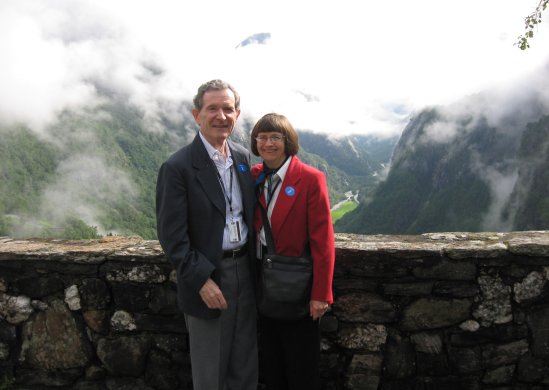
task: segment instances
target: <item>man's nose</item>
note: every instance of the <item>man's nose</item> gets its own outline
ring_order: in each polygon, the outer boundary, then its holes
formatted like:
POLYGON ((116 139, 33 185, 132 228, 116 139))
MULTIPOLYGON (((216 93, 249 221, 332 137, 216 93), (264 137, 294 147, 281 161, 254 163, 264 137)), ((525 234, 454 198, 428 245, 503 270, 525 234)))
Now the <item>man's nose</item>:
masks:
POLYGON ((223 119, 221 120, 225 120, 226 118, 225 111, 224 113, 223 109, 219 109, 216 114, 217 117, 223 119))

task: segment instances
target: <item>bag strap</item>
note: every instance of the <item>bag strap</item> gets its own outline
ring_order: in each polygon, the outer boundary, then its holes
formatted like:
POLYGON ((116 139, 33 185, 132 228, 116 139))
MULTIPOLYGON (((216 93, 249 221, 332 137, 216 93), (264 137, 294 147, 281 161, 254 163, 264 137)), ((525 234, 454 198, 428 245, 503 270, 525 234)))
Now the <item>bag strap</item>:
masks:
POLYGON ((259 203, 261 210, 261 214, 263 222, 263 226, 264 228, 266 241, 267 243, 268 253, 272 254, 276 254, 276 249, 269 220, 265 209, 261 203, 259 203))
MULTIPOLYGON (((261 213, 267 246, 268 252, 270 254, 276 254, 276 248, 272 234, 270 223, 265 209, 261 203, 258 203, 261 209, 261 213)), ((308 240, 305 247, 305 256, 311 256, 310 244, 308 240)))

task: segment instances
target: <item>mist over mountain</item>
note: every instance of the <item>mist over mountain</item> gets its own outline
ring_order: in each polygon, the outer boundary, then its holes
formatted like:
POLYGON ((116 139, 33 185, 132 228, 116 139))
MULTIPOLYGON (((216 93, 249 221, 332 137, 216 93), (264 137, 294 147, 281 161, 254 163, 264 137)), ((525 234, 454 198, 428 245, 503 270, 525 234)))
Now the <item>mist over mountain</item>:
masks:
POLYGON ((90 227, 98 227, 100 233, 138 234, 144 237, 155 236, 154 207, 154 184, 156 180, 156 171, 163 160, 177 145, 188 142, 191 122, 182 105, 178 123, 166 118, 158 118, 165 126, 161 132, 157 127, 148 128, 143 112, 120 100, 106 98, 101 105, 62 112, 54 123, 39 132, 32 131, 24 125, 0 126, 0 147, 2 155, 0 200, 0 233, 16 236, 46 236, 83 237, 95 236, 90 227))
POLYGON ((499 231, 545 229, 549 228, 549 187, 548 183, 549 113, 547 71, 534 79, 522 80, 521 84, 468 97, 451 106, 426 108, 413 117, 404 130, 394 151, 386 180, 377 187, 370 201, 364 202, 353 212, 346 215, 336 223, 336 230, 366 234, 386 233, 391 234, 435 232, 440 231, 499 231))
MULTIPOLYGON (((0 235, 20 236, 40 236, 74 238, 90 238, 106 234, 136 234, 148 239, 156 239, 156 227, 154 202, 157 173, 162 162, 172 153, 192 141, 198 129, 191 115, 191 102, 156 101, 153 121, 150 112, 128 101, 124 95, 108 88, 96 86, 101 96, 98 104, 63 110, 49 125, 36 130, 23 123, 15 124, 0 121, 0 152, 2 159, 0 166, 0 235)), ((332 203, 345 198, 344 192, 351 190, 359 191, 362 176, 372 177, 383 160, 389 161, 391 146, 387 146, 385 157, 370 150, 378 145, 367 142, 368 137, 352 137, 354 153, 349 155, 347 145, 351 140, 346 137, 335 142, 326 137, 299 131, 301 143, 300 159, 326 172, 332 203), (368 160, 368 166, 356 169, 368 160)), ((230 138, 248 148, 250 131, 254 123, 250 118, 242 117, 230 138)))

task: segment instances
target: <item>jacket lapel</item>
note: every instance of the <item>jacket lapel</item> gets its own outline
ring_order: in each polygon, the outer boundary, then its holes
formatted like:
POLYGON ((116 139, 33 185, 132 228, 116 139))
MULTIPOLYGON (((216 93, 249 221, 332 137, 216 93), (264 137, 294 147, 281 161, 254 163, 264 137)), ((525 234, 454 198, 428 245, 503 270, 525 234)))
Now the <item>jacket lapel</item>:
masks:
POLYGON ((226 217, 226 209, 224 197, 216 172, 216 168, 214 163, 210 158, 204 145, 198 134, 197 134, 192 143, 192 160, 193 166, 196 170, 196 177, 205 194, 219 211, 226 217))

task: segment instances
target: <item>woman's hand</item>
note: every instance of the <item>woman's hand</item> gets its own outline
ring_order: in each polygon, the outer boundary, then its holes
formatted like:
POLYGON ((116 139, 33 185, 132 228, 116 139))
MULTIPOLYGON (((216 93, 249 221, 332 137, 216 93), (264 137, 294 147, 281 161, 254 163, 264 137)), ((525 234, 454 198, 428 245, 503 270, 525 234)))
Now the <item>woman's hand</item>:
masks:
POLYGON ((310 315, 314 321, 315 320, 316 320, 323 316, 329 309, 329 306, 327 302, 323 301, 310 300, 310 315))

